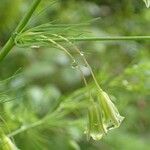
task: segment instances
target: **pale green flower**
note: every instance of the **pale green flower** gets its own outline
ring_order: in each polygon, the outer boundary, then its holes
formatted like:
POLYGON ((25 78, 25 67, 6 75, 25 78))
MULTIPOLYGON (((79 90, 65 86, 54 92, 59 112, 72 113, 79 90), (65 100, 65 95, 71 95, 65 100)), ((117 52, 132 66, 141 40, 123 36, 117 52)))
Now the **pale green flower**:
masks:
POLYGON ((149 8, 150 6, 150 0, 143 0, 145 3, 147 8, 149 8))
POLYGON ((97 96, 98 100, 97 104, 93 99, 93 101, 89 109, 89 111, 88 115, 89 119, 88 128, 86 132, 88 136, 88 140, 91 136, 94 140, 100 140, 109 130, 114 129, 120 126, 121 122, 123 121, 124 117, 122 117, 119 113, 119 112, 115 106, 110 99, 107 93, 103 91, 100 91, 97 96))
POLYGON ((100 106, 102 110, 101 109, 102 113, 102 118, 103 118, 102 120, 104 125, 107 131, 108 130, 113 129, 119 127, 124 118, 125 117, 122 117, 119 113, 118 109, 116 107, 110 99, 107 93, 103 91, 98 94, 98 99, 100 106))
POLYGON ((102 114, 99 106, 93 103, 91 107, 89 108, 88 117, 89 119, 88 128, 86 132, 88 136, 88 138, 89 140, 91 136, 94 140, 100 140, 107 131, 105 130, 102 120, 102 114))

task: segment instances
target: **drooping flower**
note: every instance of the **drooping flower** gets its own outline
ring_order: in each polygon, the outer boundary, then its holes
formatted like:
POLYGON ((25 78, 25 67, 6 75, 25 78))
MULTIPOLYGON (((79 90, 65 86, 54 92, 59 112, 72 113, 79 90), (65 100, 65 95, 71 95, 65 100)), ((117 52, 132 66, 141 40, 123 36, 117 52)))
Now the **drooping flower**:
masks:
POLYGON ((145 3, 147 8, 149 8, 150 6, 150 0, 143 0, 145 3))
POLYGON ((123 121, 124 117, 122 117, 119 113, 118 109, 116 107, 110 99, 107 93, 103 91, 99 91, 97 96, 97 100, 96 102, 93 100, 92 104, 89 109, 88 117, 89 119, 88 128, 86 132, 88 136, 88 140, 91 136, 93 140, 100 140, 109 130, 114 129, 120 126, 121 122, 123 121))
POLYGON ((93 103, 91 107, 89 108, 88 113, 88 119, 89 119, 87 132, 86 132, 88 136, 88 141, 90 138, 91 137, 95 140, 100 140, 107 131, 105 130, 102 120, 102 116, 101 111, 98 105, 97 105, 93 103))
POLYGON ((100 106, 102 110, 101 110, 103 115, 102 116, 102 120, 104 125, 107 131, 108 130, 109 130, 119 127, 124 118, 125 117, 123 117, 120 115, 118 110, 116 106, 115 106, 106 92, 103 91, 98 94, 98 99, 100 106))

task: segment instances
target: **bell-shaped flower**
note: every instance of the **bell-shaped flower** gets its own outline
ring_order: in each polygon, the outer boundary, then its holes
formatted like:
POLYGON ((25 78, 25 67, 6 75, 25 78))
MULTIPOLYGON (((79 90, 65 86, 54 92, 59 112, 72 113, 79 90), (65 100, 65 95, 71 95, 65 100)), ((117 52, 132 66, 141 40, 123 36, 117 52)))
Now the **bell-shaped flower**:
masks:
POLYGON ((90 107, 88 111, 88 117, 89 121, 88 124, 88 128, 86 132, 88 137, 88 141, 89 140, 91 136, 94 140, 100 140, 107 131, 106 131, 102 121, 102 113, 99 106, 95 103, 93 103, 90 107))
POLYGON ((88 136, 88 138, 89 140, 91 136, 94 140, 99 140, 110 130, 119 127, 124 118, 119 113, 119 112, 113 103, 110 99, 107 93, 103 91, 98 92, 98 93, 96 101, 93 100, 90 106, 88 114, 89 121, 88 125, 88 129, 87 129, 86 133, 88 136))
POLYGON ((98 93, 98 98, 99 104, 101 108, 102 114, 102 120, 103 124, 107 131, 115 128, 119 127, 124 118, 125 117, 122 117, 119 113, 118 109, 116 107, 110 99, 110 98, 106 92, 102 91, 100 91, 99 95, 98 93))

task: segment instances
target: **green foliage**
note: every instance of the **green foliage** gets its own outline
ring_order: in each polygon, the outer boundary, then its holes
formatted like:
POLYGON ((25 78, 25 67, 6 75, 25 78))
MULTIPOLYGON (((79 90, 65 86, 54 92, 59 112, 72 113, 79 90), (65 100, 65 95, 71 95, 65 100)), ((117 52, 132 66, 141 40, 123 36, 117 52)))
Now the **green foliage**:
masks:
MULTIPOLYGON (((150 76, 149 78, 150 62, 149 43, 145 41, 125 42, 82 42, 76 43, 67 39, 70 37, 84 37, 87 35, 97 36, 118 35, 146 35, 149 28, 149 10, 142 5, 140 5, 140 1, 135 0, 131 2, 130 0, 117 1, 83 1, 65 0, 67 1, 50 2, 52 6, 44 11, 38 16, 35 15, 29 24, 28 29, 17 35, 16 42, 16 46, 13 50, 0 65, 0 124, 1 132, 0 149, 41 150, 45 149, 60 150, 97 150, 101 149, 118 150, 131 150, 135 149, 140 150, 149 150, 150 122, 149 116, 150 110, 149 94, 150 76), (105 130, 104 124, 108 129, 110 127, 115 128, 119 126, 122 119, 118 112, 118 109, 125 118, 122 125, 119 129, 110 131, 101 141, 88 141, 85 133, 92 136, 96 134, 96 138, 101 138, 100 132, 105 130), (101 91, 93 79, 93 71, 96 82, 100 83, 104 90, 110 93, 109 97, 101 91), (86 21, 94 19, 92 17, 102 17, 97 21, 91 22, 91 25, 86 26, 86 21), (81 70, 88 84, 85 87, 80 72, 81 70), (70 59, 69 55, 79 63, 74 65, 70 59), (93 106, 90 102, 90 93, 95 102, 93 106), (90 66, 83 60, 82 55, 87 59, 90 66), (97 101, 97 95, 105 101, 97 101), (98 102, 102 103, 103 111, 99 107, 98 102), (88 123, 87 108, 89 108, 89 125, 88 123), (49 23, 44 23, 48 20, 53 21, 49 23), (97 128, 97 122, 101 125, 97 128), (78 52, 77 47, 82 51, 78 52), (43 36, 47 37, 46 41, 43 36), (41 42, 44 38, 45 42, 41 42)), ((22 14, 22 10, 15 9, 15 16, 13 13, 7 14, 7 23, 11 28, 18 19, 22 14), (16 13, 20 16, 15 18, 16 13), (12 23, 12 17, 15 21, 12 23)), ((1 44, 8 38, 7 32, 11 32, 6 28, 0 28, 1 44)), ((14 7, 19 8, 27 6, 27 2, 23 1, 14 1, 14 7)), ((44 1, 41 6, 49 6, 48 1, 44 1)), ((1 1, 0 6, 5 9, 5 2, 1 1)), ((5 20, 0 25, 5 26, 5 20)), ((42 12, 40 6, 37 11, 42 12)), ((145 1, 147 5, 149 1, 145 1)))

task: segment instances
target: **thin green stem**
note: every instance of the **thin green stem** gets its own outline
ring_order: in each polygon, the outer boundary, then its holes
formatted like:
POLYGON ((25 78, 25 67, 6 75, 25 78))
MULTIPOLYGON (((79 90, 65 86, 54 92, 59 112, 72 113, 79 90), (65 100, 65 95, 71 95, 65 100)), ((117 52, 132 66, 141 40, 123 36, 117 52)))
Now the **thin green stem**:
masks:
POLYGON ((1 50, 0 53, 0 62, 2 61, 13 47, 15 44, 14 40, 17 34, 21 32, 22 32, 22 31, 25 27, 30 19, 33 13, 41 1, 42 0, 34 0, 34 1, 28 11, 20 22, 16 28, 14 32, 10 38, 1 50))
POLYGON ((29 125, 23 126, 20 128, 7 135, 9 138, 10 138, 18 134, 26 131, 32 128, 39 126, 44 123, 44 120, 39 120, 41 121, 38 121, 29 125))
POLYGON ((101 91, 102 92, 103 91, 99 84, 98 83, 95 76, 93 71, 91 67, 85 57, 84 54, 82 54, 80 50, 68 39, 59 35, 55 34, 52 34, 55 36, 61 39, 66 41, 72 45, 74 47, 77 52, 82 58, 85 63, 86 66, 87 64, 87 66, 90 70, 91 74, 96 85, 100 92, 101 91))
MULTIPOLYGON (((113 37, 107 36, 109 37, 105 36, 107 37, 79 37, 73 38, 75 37, 68 38, 70 37, 66 38, 70 41, 125 41, 123 40, 132 41, 137 41, 150 40, 150 36, 111 36, 113 37)), ((64 40, 59 38, 57 39, 53 39, 57 42, 63 42, 64 40)))

